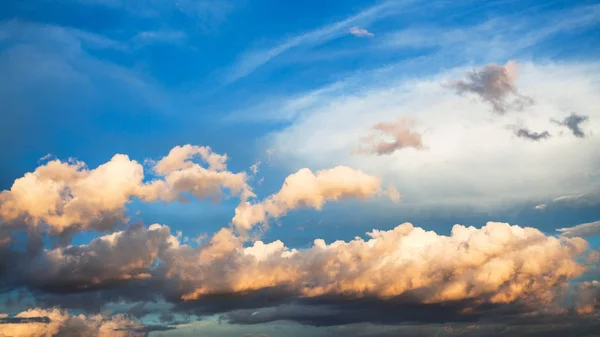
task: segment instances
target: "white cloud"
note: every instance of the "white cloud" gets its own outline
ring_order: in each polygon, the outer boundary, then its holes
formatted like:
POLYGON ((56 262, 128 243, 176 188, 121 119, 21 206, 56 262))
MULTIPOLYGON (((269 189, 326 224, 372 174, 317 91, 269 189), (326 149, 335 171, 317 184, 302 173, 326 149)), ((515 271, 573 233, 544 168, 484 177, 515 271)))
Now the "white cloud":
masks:
POLYGON ((255 204, 244 201, 236 208, 232 223, 238 229, 245 232, 260 223, 265 223, 268 218, 279 218, 291 210, 302 207, 309 207, 320 210, 325 202, 353 197, 363 199, 378 194, 384 194, 394 200, 398 200, 400 196, 393 186, 386 190, 381 189, 381 179, 367 174, 361 171, 342 166, 337 166, 331 169, 318 171, 314 173, 308 169, 302 169, 286 178, 280 191, 255 204))
POLYGON ((562 236, 569 237, 586 237, 591 236, 600 235, 600 221, 595 221, 595 222, 580 224, 574 227, 562 228, 556 230, 561 233, 562 236))
MULTIPOLYGON (((365 86, 359 91, 336 90, 329 92, 295 118, 290 126, 270 136, 270 147, 275 148, 282 164, 295 170, 301 161, 302 165, 314 169, 340 164, 371 172, 385 179, 393 179, 402 189, 406 206, 417 203, 422 207, 433 205, 468 204, 474 206, 487 206, 533 198, 543 199, 576 191, 591 192, 599 182, 592 173, 598 171, 600 137, 593 135, 584 139, 559 135, 542 142, 525 142, 506 129, 506 125, 521 121, 532 128, 548 130, 558 135, 560 127, 549 119, 563 117, 566 109, 591 115, 587 127, 591 129, 600 129, 600 101, 599 62, 585 63, 523 63, 518 83, 521 93, 533 97, 537 103, 518 115, 491 116, 485 103, 465 97, 457 96, 442 85, 464 74, 467 68, 455 68, 430 77, 407 79, 398 76, 394 68, 381 70, 376 76, 382 81, 374 82, 368 73, 365 77, 365 86), (424 151, 401 151, 390 156, 366 157, 349 155, 370 126, 379 121, 395 119, 400 116, 418 119, 423 130, 423 142, 429 148, 424 151)), ((362 82, 355 76, 352 80, 352 89, 362 82)))
POLYGON ((359 37, 373 37, 374 35, 374 34, 363 28, 361 28, 357 26, 354 26, 350 28, 349 31, 352 35, 359 37))
POLYGON ((534 207, 537 210, 543 210, 547 208, 547 205, 545 204, 539 204, 534 207))
POLYGON ((153 170, 159 177, 149 182, 145 182, 144 168, 141 164, 125 155, 117 154, 109 161, 93 169, 87 168, 83 162, 71 160, 67 162, 52 160, 37 168, 34 172, 28 173, 14 182, 10 190, 0 191, 0 218, 6 223, 19 223, 23 221, 30 225, 49 225, 52 232, 59 233, 84 229, 108 230, 119 221, 125 220, 124 207, 132 198, 137 197, 144 201, 155 201, 160 200, 168 202, 182 200, 185 193, 190 193, 199 199, 208 198, 219 199, 227 191, 245 201, 254 195, 247 182, 246 172, 234 173, 226 169, 227 156, 214 153, 209 147, 185 145, 174 147, 168 154, 153 165, 153 170), (209 167, 203 166, 195 161, 197 156, 209 167))

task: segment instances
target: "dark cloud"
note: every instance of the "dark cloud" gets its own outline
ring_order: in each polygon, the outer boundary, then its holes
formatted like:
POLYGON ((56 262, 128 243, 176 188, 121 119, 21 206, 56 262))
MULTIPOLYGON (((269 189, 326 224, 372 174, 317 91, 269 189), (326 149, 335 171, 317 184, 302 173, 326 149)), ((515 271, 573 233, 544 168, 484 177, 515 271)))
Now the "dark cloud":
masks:
POLYGON ((538 132, 533 132, 526 128, 514 128, 514 133, 517 137, 534 141, 538 141, 552 137, 551 136, 551 135, 548 131, 538 132))
POLYGON ((50 323, 51 321, 49 317, 8 317, 0 318, 0 324, 20 324, 41 323, 50 323))
POLYGON ((448 85, 448 87, 455 89, 458 94, 471 93, 478 95, 483 100, 491 104, 494 112, 501 114, 505 114, 509 109, 520 110, 529 105, 533 104, 533 99, 519 93, 516 86, 516 80, 518 76, 518 66, 516 62, 510 61, 506 65, 488 64, 479 69, 475 69, 471 72, 467 73, 467 79, 455 82, 448 85))
POLYGON ((589 116, 578 115, 572 112, 569 116, 565 117, 562 121, 552 120, 551 121, 559 125, 566 127, 571 131, 573 135, 579 138, 583 138, 586 136, 580 125, 581 124, 589 120, 589 116))

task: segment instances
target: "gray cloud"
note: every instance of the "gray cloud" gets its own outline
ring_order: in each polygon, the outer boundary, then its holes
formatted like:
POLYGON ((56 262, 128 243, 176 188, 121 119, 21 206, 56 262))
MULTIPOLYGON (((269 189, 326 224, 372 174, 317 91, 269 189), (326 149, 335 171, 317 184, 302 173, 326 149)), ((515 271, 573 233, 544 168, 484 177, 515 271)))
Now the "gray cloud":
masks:
POLYGON ((551 134, 547 131, 539 132, 535 132, 530 130, 526 128, 516 128, 515 127, 514 132, 517 137, 534 141, 538 141, 552 137, 551 136, 551 134))
POLYGON ((586 136, 580 125, 585 122, 589 120, 589 116, 578 115, 572 112, 569 116, 565 117, 562 121, 552 120, 551 121, 557 124, 568 128, 572 133, 575 137, 582 138, 586 136))
POLYGON ((520 93, 517 89, 516 84, 518 65, 515 61, 510 61, 505 65, 488 64, 479 69, 475 69, 471 72, 467 73, 467 79, 455 82, 448 85, 451 88, 455 89, 458 94, 471 93, 478 95, 483 100, 491 104, 494 112, 501 114, 505 114, 509 109, 520 110, 529 105, 533 104, 533 99, 520 93))
POLYGON ((42 323, 46 324, 51 322, 50 318, 45 316, 41 316, 43 317, 0 317, 0 324, 23 324, 38 323, 42 323))

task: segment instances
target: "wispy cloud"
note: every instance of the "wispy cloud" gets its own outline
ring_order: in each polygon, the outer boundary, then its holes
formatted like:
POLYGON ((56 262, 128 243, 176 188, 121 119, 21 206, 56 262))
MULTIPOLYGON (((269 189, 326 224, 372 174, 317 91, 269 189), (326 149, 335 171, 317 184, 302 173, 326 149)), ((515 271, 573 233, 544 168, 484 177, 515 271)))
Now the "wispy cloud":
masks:
POLYGON ((596 221, 594 222, 581 224, 573 227, 560 228, 556 230, 561 233, 562 236, 569 237, 587 237, 591 236, 600 235, 600 221, 596 221))
MULTIPOLYGON (((280 43, 268 48, 253 50, 246 52, 239 56, 238 60, 229 70, 225 78, 226 83, 232 82, 249 75, 258 68, 287 51, 293 48, 301 46, 313 46, 322 44, 346 34, 350 28, 358 24, 365 24, 387 15, 391 13, 390 9, 398 6, 398 3, 387 2, 374 6, 364 10, 357 14, 348 18, 287 39, 280 43)), ((402 4, 410 1, 400 2, 402 4)))
POLYGON ((600 5, 590 5, 577 7, 566 11, 555 11, 533 16, 526 13, 508 16, 498 16, 471 26, 461 26, 439 27, 434 25, 429 27, 419 28, 411 27, 387 34, 381 40, 383 46, 390 48, 412 48, 435 47, 443 49, 447 52, 463 54, 470 58, 505 59, 513 57, 522 51, 560 33, 600 24, 600 5))

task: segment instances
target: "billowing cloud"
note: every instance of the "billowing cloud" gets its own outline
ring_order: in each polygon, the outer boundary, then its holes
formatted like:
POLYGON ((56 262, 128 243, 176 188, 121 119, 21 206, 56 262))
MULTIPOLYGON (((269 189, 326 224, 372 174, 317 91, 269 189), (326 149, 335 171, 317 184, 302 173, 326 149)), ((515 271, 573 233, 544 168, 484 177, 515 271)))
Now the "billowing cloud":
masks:
POLYGON ((373 33, 363 28, 361 28, 357 26, 354 26, 349 29, 350 34, 351 34, 358 37, 373 37, 374 35, 373 33))
POLYGON ((556 230, 561 233, 562 236, 569 237, 586 237, 591 236, 600 235, 600 221, 593 222, 576 225, 575 227, 560 228, 556 230))
POLYGON ((590 282, 591 281, 582 282, 579 286, 578 298, 577 305, 577 312, 580 314, 592 314, 596 312, 600 307, 600 282, 595 280, 590 282))
POLYGON ((566 127, 570 130, 575 137, 582 138, 586 136, 580 125, 581 124, 589 120, 589 116, 584 116, 573 113, 566 117, 561 121, 551 120, 559 125, 566 127))
POLYGON ((362 199, 374 196, 381 192, 395 199, 399 198, 398 192, 392 188, 385 191, 381 189, 382 180, 358 170, 342 166, 338 166, 331 169, 314 172, 306 168, 300 170, 286 178, 280 191, 270 196, 258 203, 252 204, 248 202, 242 203, 236 208, 232 222, 235 227, 243 231, 249 230, 257 224, 264 223, 270 218, 279 218, 291 210, 302 207, 308 207, 320 210, 327 201, 349 198, 358 198, 362 199))
POLYGON ((153 171, 160 177, 150 182, 144 182, 144 167, 124 154, 117 154, 109 161, 93 169, 89 169, 83 162, 72 160, 65 162, 53 160, 39 167, 15 181, 10 190, 0 192, 0 219, 6 223, 18 223, 22 221, 31 225, 48 225, 52 232, 59 233, 69 231, 93 229, 103 231, 110 229, 116 222, 125 220, 124 207, 134 197, 147 201, 163 200, 168 202, 181 199, 183 193, 190 193, 198 198, 219 198, 225 189, 234 195, 245 199, 253 195, 246 181, 247 177, 245 173, 234 173, 226 170, 227 156, 213 153, 209 147, 185 145, 173 148, 169 154, 154 164, 153 171), (192 160, 196 155, 209 165, 207 169, 192 160))
POLYGON ((242 241, 227 230, 223 230, 214 237, 209 244, 193 254, 195 258, 178 259, 170 258, 165 266, 173 276, 185 280, 193 289, 182 297, 188 301, 211 294, 244 292, 281 286, 302 297, 331 296, 389 298, 410 294, 416 303, 438 303, 477 298, 482 302, 498 304, 532 300, 550 303, 553 297, 553 291, 566 280, 580 275, 586 269, 575 261, 588 245, 581 238, 558 238, 546 236, 537 229, 490 222, 480 229, 455 225, 450 236, 438 235, 407 223, 388 231, 375 230, 369 233, 370 240, 359 238, 349 242, 337 241, 329 244, 318 238, 312 247, 304 250, 288 249, 279 241, 266 244, 259 240, 249 247, 243 248, 242 241))
POLYGON ((45 309, 35 308, 20 313, 14 316, 20 321, 9 324, 0 324, 0 336, 13 337, 58 337, 62 336, 77 337, 143 337, 147 333, 142 331, 143 325, 122 315, 109 316, 100 314, 86 316, 82 314, 78 315, 71 315, 67 311, 56 308, 52 309, 45 309), (40 316, 45 319, 43 321, 39 320, 40 316))
POLYGON ((370 153, 378 155, 389 155, 398 150, 406 148, 414 148, 419 150, 424 148, 421 133, 411 130, 415 123, 411 120, 406 118, 401 118, 394 122, 381 122, 376 124, 372 127, 373 133, 361 140, 367 145, 361 145, 354 152, 358 154, 365 153, 370 153))
POLYGON ((28 173, 15 181, 10 190, 0 192, 0 217, 6 222, 22 220, 35 225, 41 223, 49 225, 53 231, 62 232, 72 227, 105 230, 111 227, 118 220, 124 218, 124 206, 132 196, 136 195, 144 177, 142 165, 125 155, 117 154, 110 161, 91 170, 87 168, 83 162, 71 160, 67 162, 56 160, 51 161, 37 168, 34 172, 28 173))
POLYGON ((520 110, 525 106, 533 103, 532 99, 519 93, 516 86, 516 80, 518 76, 518 64, 514 61, 510 61, 503 66, 492 63, 484 66, 480 69, 467 73, 467 80, 456 81, 448 86, 454 88, 459 94, 470 93, 476 94, 483 100, 491 104, 495 113, 503 114, 510 109, 520 110))
POLYGON ((88 245, 61 247, 46 251, 27 266, 21 266, 31 287, 39 288, 45 291, 59 293, 107 288, 126 284, 131 281, 149 279, 157 261, 167 249, 179 247, 179 239, 171 234, 169 227, 155 224, 147 228, 140 225, 135 225, 124 231, 117 232, 94 239, 88 245))
POLYGON ((240 196, 244 200, 254 195, 247 183, 247 176, 244 172, 234 173, 226 170, 227 156, 213 153, 209 147, 186 145, 175 147, 164 157, 153 165, 154 172, 163 178, 152 182, 140 188, 140 197, 145 200, 153 201, 158 200, 172 201, 181 197, 182 193, 188 192, 200 199, 209 197, 218 198, 223 195, 223 189, 229 190, 232 195, 240 196), (208 169, 192 160, 197 156, 208 164, 208 169))
POLYGON ((539 132, 535 132, 530 130, 526 128, 514 128, 514 133, 517 137, 533 141, 538 141, 552 137, 551 136, 551 134, 547 131, 539 132))
POLYGON ((46 306, 99 310, 103 304, 122 301, 134 303, 162 298, 174 304, 176 312, 200 315, 241 309, 260 308, 289 303, 300 303, 304 309, 269 311, 243 319, 241 312, 229 318, 240 322, 267 321, 281 319, 320 321, 314 314, 322 311, 330 313, 320 319, 323 325, 347 324, 356 321, 391 323, 411 321, 454 321, 475 320, 491 309, 512 312, 533 311, 554 306, 567 286, 567 281, 581 275, 586 269, 577 260, 587 247, 586 241, 580 238, 546 236, 536 229, 491 222, 481 228, 455 225, 449 237, 405 223, 389 231, 372 230, 366 239, 358 237, 351 241, 336 241, 328 244, 322 239, 315 240, 313 246, 305 249, 289 249, 279 240, 267 243, 258 240, 247 246, 245 238, 226 228, 220 230, 206 243, 197 247, 181 244, 166 226, 153 225, 146 229, 140 226, 98 238, 86 245, 46 250, 35 262, 10 271, 21 274, 21 286, 33 291, 38 302, 46 306), (402 315, 384 315, 374 309, 383 307, 396 312, 409 312, 402 315), (336 315, 341 309, 346 320, 336 315), (308 307, 311 314, 302 314, 308 307))

